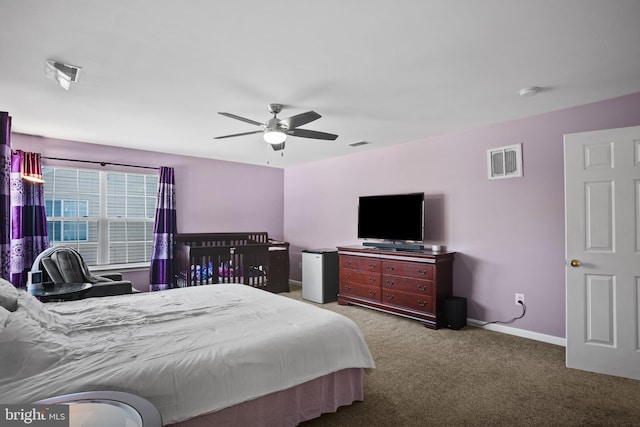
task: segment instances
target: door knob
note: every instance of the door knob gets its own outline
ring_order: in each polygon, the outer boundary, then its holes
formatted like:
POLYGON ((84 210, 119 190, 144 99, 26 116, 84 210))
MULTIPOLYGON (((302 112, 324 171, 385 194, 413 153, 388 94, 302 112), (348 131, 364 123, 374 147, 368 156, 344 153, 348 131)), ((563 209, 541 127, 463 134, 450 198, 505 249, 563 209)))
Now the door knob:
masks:
POLYGON ((579 267, 581 264, 580 260, 574 259, 573 258, 570 262, 570 265, 573 267, 579 267))

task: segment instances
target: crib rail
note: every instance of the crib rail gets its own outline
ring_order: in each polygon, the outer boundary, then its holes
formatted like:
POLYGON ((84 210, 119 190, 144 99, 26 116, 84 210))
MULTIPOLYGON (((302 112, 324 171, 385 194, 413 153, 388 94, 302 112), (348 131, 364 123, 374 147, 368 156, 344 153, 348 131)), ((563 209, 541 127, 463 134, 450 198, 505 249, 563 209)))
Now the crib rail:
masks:
POLYGON ((289 291, 289 243, 270 239, 267 232, 223 232, 221 233, 190 233, 178 234, 174 237, 176 243, 174 257, 175 285, 179 287, 218 283, 243 283, 276 293, 289 291))
POLYGON ((176 254, 175 258, 177 269, 176 284, 180 287, 227 283, 240 283, 255 287, 268 287, 269 265, 269 244, 259 243, 253 243, 242 245, 228 245, 194 246, 180 241, 176 246, 176 254))
POLYGON ((184 243, 193 246, 201 246, 205 247, 214 246, 238 246, 269 243, 268 232, 228 232, 226 233, 190 233, 178 234, 175 239, 176 243, 184 243))

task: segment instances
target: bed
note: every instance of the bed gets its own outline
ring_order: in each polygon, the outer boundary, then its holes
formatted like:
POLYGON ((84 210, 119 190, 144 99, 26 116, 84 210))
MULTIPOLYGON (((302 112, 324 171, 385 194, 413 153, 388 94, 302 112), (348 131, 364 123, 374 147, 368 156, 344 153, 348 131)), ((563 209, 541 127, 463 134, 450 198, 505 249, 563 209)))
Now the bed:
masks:
POLYGON ((26 403, 65 394, 99 390, 131 393, 149 400, 161 413, 164 425, 187 427, 212 425, 291 426, 362 399, 364 371, 376 367, 359 328, 348 318, 309 304, 239 284, 222 286, 197 286, 144 294, 115 296, 60 303, 44 304, 25 292, 17 292, 15 307, 0 288, 0 403, 26 403))
POLYGON ((267 232, 226 232, 224 233, 198 233, 176 234, 175 239, 176 244, 174 261, 175 279, 176 286, 183 287, 229 283, 240 283, 276 293, 289 291, 289 243, 270 239, 267 232))

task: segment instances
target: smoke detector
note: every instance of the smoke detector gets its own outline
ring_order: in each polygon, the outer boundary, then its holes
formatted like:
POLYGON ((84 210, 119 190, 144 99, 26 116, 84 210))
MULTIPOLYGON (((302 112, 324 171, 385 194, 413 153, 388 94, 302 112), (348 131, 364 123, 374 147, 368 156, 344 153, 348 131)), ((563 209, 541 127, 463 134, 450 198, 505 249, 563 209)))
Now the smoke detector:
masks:
POLYGON ((45 73, 47 77, 56 81, 63 89, 68 90, 72 82, 77 82, 81 68, 77 66, 62 63, 52 59, 47 59, 45 66, 45 73))
POLYGON ((538 87, 532 86, 534 87, 529 87, 521 89, 519 93, 521 97, 531 97, 536 95, 541 89, 542 88, 538 87))

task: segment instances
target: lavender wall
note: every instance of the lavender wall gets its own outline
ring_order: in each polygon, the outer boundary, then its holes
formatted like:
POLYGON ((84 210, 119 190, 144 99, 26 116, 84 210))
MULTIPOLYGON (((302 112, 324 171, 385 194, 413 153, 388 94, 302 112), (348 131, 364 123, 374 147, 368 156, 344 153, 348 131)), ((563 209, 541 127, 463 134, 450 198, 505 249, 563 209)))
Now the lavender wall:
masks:
POLYGON ((527 315, 512 326, 522 329, 558 337, 565 337, 565 262, 564 247, 563 134, 568 133, 640 125, 640 93, 614 99, 523 119, 395 146, 289 168, 285 170, 285 239, 291 242, 292 279, 300 280, 300 251, 304 249, 360 243, 356 237, 358 196, 402 192, 424 192, 426 197, 426 215, 425 242, 445 244, 449 249, 458 252, 454 265, 454 295, 467 297, 468 317, 485 321, 510 319, 520 314, 520 308, 514 305, 514 293, 525 293, 527 315), (524 178, 487 181, 486 149, 516 143, 523 143, 524 178))
MULTIPOLYGON (((175 169, 176 195, 178 204, 177 221, 178 232, 267 231, 272 238, 283 239, 283 170, 274 168, 192 157, 152 152, 18 134, 12 134, 12 148, 40 152, 43 156, 149 166, 170 166, 175 169)), ((148 290, 148 270, 123 273, 125 278, 131 280, 138 289, 148 290)), ((44 159, 44 164, 100 169, 99 165, 55 161, 44 159)), ((148 173, 153 170, 127 168, 108 166, 112 169, 148 173)))

